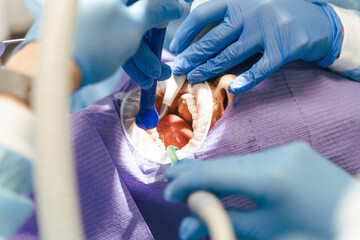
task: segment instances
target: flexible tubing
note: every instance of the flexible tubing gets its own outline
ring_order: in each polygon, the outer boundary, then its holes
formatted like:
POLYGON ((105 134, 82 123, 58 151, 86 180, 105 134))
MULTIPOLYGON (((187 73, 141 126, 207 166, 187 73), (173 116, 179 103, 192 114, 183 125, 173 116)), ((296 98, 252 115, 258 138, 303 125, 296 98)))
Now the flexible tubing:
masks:
POLYGON ((235 240, 236 238, 230 219, 228 215, 223 206, 217 197, 213 194, 209 192, 205 191, 195 191, 188 196, 187 203, 192 212, 199 216, 205 223, 208 229, 210 236, 212 240, 235 240))
POLYGON ((41 37, 42 41, 40 47, 38 70, 34 85, 34 96, 33 100, 36 117, 36 137, 37 151, 35 179, 38 220, 41 238, 47 240, 84 239, 80 217, 75 175, 70 138, 69 124, 67 116, 69 108, 70 81, 71 77, 70 70, 70 53, 76 16, 77 0, 48 0, 46 5, 41 37))

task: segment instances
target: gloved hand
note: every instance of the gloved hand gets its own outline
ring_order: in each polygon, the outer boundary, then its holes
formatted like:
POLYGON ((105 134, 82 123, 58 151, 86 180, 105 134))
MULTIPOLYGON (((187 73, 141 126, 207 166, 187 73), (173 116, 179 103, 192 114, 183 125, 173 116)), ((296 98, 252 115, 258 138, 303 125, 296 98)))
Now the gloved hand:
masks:
POLYGON ((165 80, 171 78, 171 71, 170 67, 166 64, 161 62, 157 57, 152 51, 147 43, 144 37, 141 42, 140 46, 136 53, 129 59, 125 63, 123 66, 124 71, 136 82, 144 89, 149 89, 153 84, 153 79, 160 80, 165 80))
MULTIPOLYGON (((181 16, 182 6, 175 0, 148 0, 136 2, 131 7, 126 7, 122 1, 116 0, 79 0, 78 13, 78 20, 77 27, 75 32, 76 36, 73 51, 73 56, 80 69, 82 76, 82 86, 103 80, 110 76, 128 59, 135 54, 139 47, 146 31, 153 27, 157 26, 181 16)), ((19 46, 21 47, 30 42, 38 40, 39 36, 39 28, 41 24, 41 16, 38 16, 35 22, 26 37, 26 40, 19 46)), ((159 72, 162 66, 157 59, 147 56, 146 60, 152 59, 152 62, 147 62, 148 66, 147 70, 142 72, 150 73, 157 76, 162 76, 159 72)), ((146 87, 151 84, 138 77, 138 85, 146 87)), ((142 48, 145 54, 153 54, 148 51, 142 48)))
MULTIPOLYGON (((337 205, 348 186, 359 185, 357 181, 348 174, 318 154, 307 145, 303 143, 295 143, 258 153, 210 161, 182 160, 166 171, 165 176, 170 183, 163 194, 168 201, 176 201, 185 200, 190 193, 197 190, 208 190, 222 197, 230 195, 241 195, 251 199, 257 203, 257 209, 244 211, 238 210, 228 210, 231 219, 235 229, 237 237, 248 239, 289 239, 283 236, 292 236, 295 240, 299 233, 310 236, 310 239, 333 239, 333 221, 337 205)), ((203 222, 195 217, 189 217, 182 221, 180 229, 180 235, 182 239, 192 239, 201 237, 208 234, 203 222)))
POLYGON ((29 217, 32 213, 34 207, 32 201, 25 196, 32 190, 32 164, 28 159, 14 152, 9 150, 4 147, 0 146, 0 239, 5 239, 12 235, 29 217))
POLYGON ((253 87, 271 75, 285 63, 299 59, 305 61, 316 62, 323 67, 327 67, 333 63, 340 53, 342 37, 341 23, 337 15, 331 7, 324 3, 311 3, 300 0, 260 0, 256 1, 248 0, 224 0, 220 1, 212 0, 197 7, 188 17, 178 29, 170 46, 170 50, 177 53, 184 51, 175 61, 171 68, 175 75, 183 75, 188 73, 187 79, 191 82, 197 83, 207 80, 232 67, 237 65, 258 52, 263 52, 262 58, 247 71, 238 76, 229 86, 229 91, 234 94, 243 92, 253 87), (192 40, 204 27, 210 23, 219 21, 221 23, 205 35, 202 39, 188 47, 192 40))
MULTIPOLYGON (((156 56, 149 47, 145 38, 143 38, 141 42, 140 46, 138 50, 131 58, 127 60, 123 66, 123 68, 128 75, 129 75, 131 79, 135 80, 143 89, 147 89, 151 87, 153 83, 153 79, 164 80, 168 79, 171 75, 171 71, 170 67, 166 64, 158 60, 156 56)), ((130 6, 138 0, 125 0, 125 5, 130 6)))
POLYGON ((30 14, 35 18, 41 14, 41 12, 46 0, 24 0, 24 2, 30 14))

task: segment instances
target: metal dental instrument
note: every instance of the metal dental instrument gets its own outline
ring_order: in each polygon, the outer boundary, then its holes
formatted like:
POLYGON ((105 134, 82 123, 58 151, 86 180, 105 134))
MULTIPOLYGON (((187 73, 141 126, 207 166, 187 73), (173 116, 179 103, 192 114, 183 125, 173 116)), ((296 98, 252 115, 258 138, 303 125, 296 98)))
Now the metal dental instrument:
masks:
POLYGON ((0 57, 2 56, 5 51, 6 47, 6 45, 13 44, 21 43, 24 39, 12 39, 14 40, 10 40, 0 41, 0 57))
POLYGON ((168 81, 165 93, 163 100, 162 106, 160 112, 159 120, 161 120, 167 115, 169 108, 173 102, 178 93, 184 84, 186 79, 187 75, 183 75, 185 76, 172 76, 168 81))
MULTIPOLYGON (((155 108, 156 93, 157 81, 155 78, 154 82, 151 88, 148 90, 141 89, 140 106, 139 111, 136 117, 136 122, 137 126, 145 130, 152 129, 158 125, 159 121, 159 117, 158 113, 155 108)), ((156 55, 161 60, 162 49, 166 31, 166 24, 159 27, 151 29, 148 33, 148 38, 147 40, 150 48, 156 55)))

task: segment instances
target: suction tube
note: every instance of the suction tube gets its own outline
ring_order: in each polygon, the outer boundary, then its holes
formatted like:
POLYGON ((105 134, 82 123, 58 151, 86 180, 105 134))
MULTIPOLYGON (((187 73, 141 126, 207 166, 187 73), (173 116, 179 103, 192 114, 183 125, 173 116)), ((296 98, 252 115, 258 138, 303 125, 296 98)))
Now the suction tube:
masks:
MULTIPOLYGON (((200 217, 205 223, 207 227, 212 240, 235 240, 236 238, 232 224, 230 219, 226 211, 218 198, 214 194, 207 191, 199 190, 191 193, 188 197, 186 202, 191 211, 200 217)), ((170 145, 166 150, 166 157, 174 164, 179 160, 176 153, 179 149, 178 147, 170 145)))
POLYGON ((47 0, 42 29, 42 38, 40 49, 38 70, 34 85, 34 93, 33 100, 36 119, 36 138, 37 150, 35 180, 38 218, 41 238, 47 240, 84 239, 80 215, 80 209, 77 196, 77 187, 70 138, 69 124, 67 116, 69 108, 70 81, 71 77, 70 68, 70 55, 76 16, 77 0, 68 0, 64 1, 54 0, 47 0))
POLYGON ((223 206, 217 197, 213 194, 209 192, 205 191, 195 191, 188 196, 187 203, 192 212, 199 216, 205 223, 207 227, 212 240, 235 240, 236 238, 232 225, 231 221, 228 215, 223 206))

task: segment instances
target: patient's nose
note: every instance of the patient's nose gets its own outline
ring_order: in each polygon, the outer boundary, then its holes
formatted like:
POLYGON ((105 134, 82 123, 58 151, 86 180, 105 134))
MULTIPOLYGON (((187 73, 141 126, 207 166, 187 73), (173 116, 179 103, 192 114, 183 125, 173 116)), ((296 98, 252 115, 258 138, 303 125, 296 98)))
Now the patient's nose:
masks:
POLYGON ((223 110, 225 110, 228 105, 233 101, 236 95, 232 94, 228 91, 228 87, 232 80, 236 78, 236 76, 231 74, 228 74, 221 77, 217 86, 215 90, 214 95, 222 104, 223 110))

